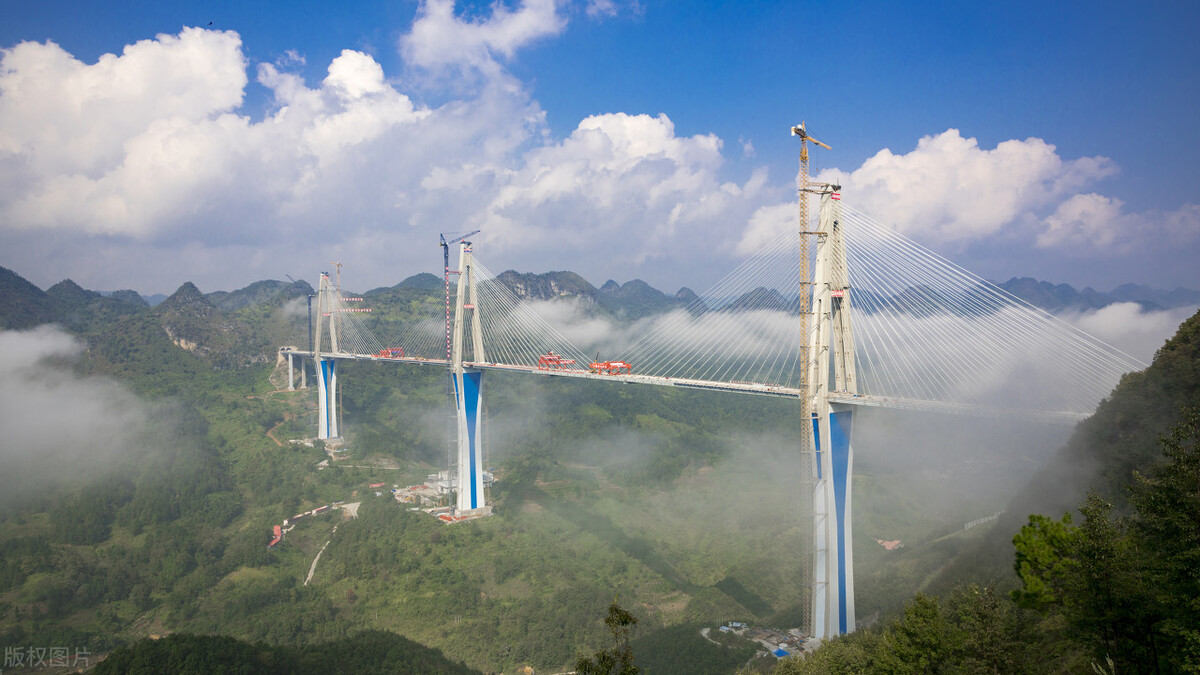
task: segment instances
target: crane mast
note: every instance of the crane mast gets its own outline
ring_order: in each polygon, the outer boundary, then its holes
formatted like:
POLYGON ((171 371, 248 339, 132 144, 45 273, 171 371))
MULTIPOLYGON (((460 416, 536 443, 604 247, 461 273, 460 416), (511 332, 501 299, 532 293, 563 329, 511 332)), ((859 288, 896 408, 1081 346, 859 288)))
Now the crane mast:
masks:
POLYGON ((809 185, 809 161, 808 140, 830 150, 828 145, 808 135, 804 121, 791 129, 792 134, 799 137, 801 142, 798 176, 798 220, 799 254, 798 279, 799 284, 800 360, 801 373, 799 387, 801 391, 800 430, 801 480, 806 498, 801 501, 811 511, 803 516, 811 528, 809 540, 814 547, 812 554, 803 557, 801 573, 804 580, 802 628, 806 635, 814 635, 814 611, 816 558, 821 554, 817 546, 817 532, 821 524, 815 522, 819 516, 812 504, 817 483, 818 469, 814 432, 810 373, 813 356, 810 347, 810 327, 813 283, 809 266, 809 237, 823 233, 810 230, 808 205, 809 185))

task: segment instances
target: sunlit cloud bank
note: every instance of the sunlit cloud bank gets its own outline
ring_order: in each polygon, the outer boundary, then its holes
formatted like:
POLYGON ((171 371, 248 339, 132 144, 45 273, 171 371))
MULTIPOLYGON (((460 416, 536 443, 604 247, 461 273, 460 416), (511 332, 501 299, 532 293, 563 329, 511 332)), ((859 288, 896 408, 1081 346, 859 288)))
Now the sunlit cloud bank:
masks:
POLYGON ((1160 235, 1175 243, 1194 242, 1200 234, 1200 206, 1188 203, 1171 212, 1126 213, 1123 201, 1085 190, 1119 173, 1114 161, 1102 156, 1067 159, 1059 155, 1056 147, 1040 138, 1004 141, 991 149, 981 148, 976 138, 965 138, 957 128, 920 139, 915 149, 903 155, 884 148, 854 171, 831 170, 822 174, 821 179, 841 183, 854 204, 902 233, 927 244, 958 243, 1012 236, 1040 248, 1055 248, 1075 254, 1123 253, 1148 243, 1149 235, 1160 235))
MULTIPOLYGON (((954 128, 922 138, 910 152, 900 154, 884 148, 855 170, 829 169, 821 172, 814 180, 842 185, 844 202, 924 246, 974 267, 981 264, 1012 275, 1024 265, 1047 268, 1034 275, 1057 280, 1070 269, 1096 268, 1110 262, 1128 275, 1123 278, 1104 275, 1113 283, 1171 271, 1193 276, 1191 260, 1200 252, 1200 205, 1188 202, 1170 210, 1129 211, 1122 200, 1097 191, 1120 172, 1113 160, 1100 156, 1069 159, 1059 154, 1057 147, 1040 138, 1004 141, 989 149, 954 128)), ((790 200, 758 207, 747 223, 736 246, 737 253, 748 255, 776 236, 795 229, 796 205, 790 200)), ((815 203, 809 217, 816 219, 815 203)))
MULTIPOLYGON (((751 166, 735 177, 725 153, 753 156, 750 143, 705 133, 680 135, 667 111, 609 112, 587 116, 565 137, 556 139, 529 87, 507 69, 531 45, 559 38, 571 22, 602 20, 620 10, 614 2, 593 1, 576 13, 551 0, 533 0, 467 17, 451 1, 424 1, 397 44, 403 72, 389 74, 372 55, 347 48, 327 65, 325 78, 313 83, 300 76, 304 55, 290 50, 274 63, 250 63, 238 32, 189 28, 137 42, 86 64, 53 42, 15 44, 0 52, 0 246, 21 256, 2 260, 45 286, 69 274, 91 288, 134 287, 149 292, 171 291, 187 278, 212 291, 288 274, 312 277, 332 259, 345 261, 349 283, 365 288, 391 284, 416 271, 437 269, 437 233, 481 228, 479 253, 500 269, 571 269, 593 279, 641 277, 661 287, 706 286, 775 232, 794 226, 794 177, 751 166), (268 90, 269 105, 262 119, 251 118, 242 106, 251 80, 268 90)), ((1163 213, 1129 213, 1120 201, 1095 190, 1118 169, 1105 157, 1066 158, 1042 139, 1009 140, 989 150, 952 128, 924 138, 907 154, 884 149, 855 170, 827 170, 820 179, 841 181, 851 202, 927 244, 952 246, 996 239, 1073 255, 1126 253, 1165 242, 1194 247, 1200 224, 1200 207, 1191 204, 1163 213)))
MULTIPOLYGON (((326 78, 312 85, 299 76, 297 56, 253 66, 253 77, 271 93, 271 111, 259 122, 240 111, 249 68, 238 34, 192 28, 137 43, 89 65, 52 43, 22 43, 4 51, 0 74, 0 236, 10 250, 25 250, 31 269, 66 270, 89 285, 112 284, 169 290, 181 281, 179 264, 141 265, 141 261, 187 258, 186 274, 205 288, 227 288, 288 269, 301 274, 340 256, 363 286, 390 284, 413 271, 435 267, 437 232, 482 227, 484 250, 517 266, 533 267, 622 241, 620 258, 633 261, 676 256, 684 234, 718 234, 747 216, 764 191, 765 171, 739 184, 720 180, 721 141, 712 135, 678 137, 669 117, 616 113, 585 118, 567 139, 550 140, 543 112, 526 89, 498 64, 530 42, 557 34, 563 22, 552 3, 531 3, 514 12, 498 8, 486 21, 456 19, 448 3, 427 3, 400 45, 412 69, 452 90, 464 87, 461 76, 436 78, 445 67, 472 73, 470 84, 439 107, 421 106, 389 80, 373 56, 347 49, 329 64, 326 78), (103 280, 105 270, 119 270, 122 282, 103 280)), ((595 264, 615 256, 589 256, 595 264)))
POLYGON ((1070 196, 1083 187, 1117 172, 1112 160, 1102 157, 1087 157, 1069 161, 1059 156, 1055 147, 1038 138, 1004 141, 991 150, 980 148, 975 138, 964 138, 956 128, 940 134, 921 138, 915 149, 906 154, 896 154, 886 148, 867 160, 860 168, 848 173, 831 172, 867 211, 884 214, 888 222, 908 236, 948 241, 966 240, 994 234, 1032 212, 1070 196))
POLYGON ((1084 313, 1074 312, 1062 316, 1068 322, 1143 361, 1149 363, 1158 349, 1177 332, 1181 323, 1194 314, 1199 308, 1194 306, 1155 311, 1145 311, 1137 303, 1114 303, 1100 309, 1084 313))

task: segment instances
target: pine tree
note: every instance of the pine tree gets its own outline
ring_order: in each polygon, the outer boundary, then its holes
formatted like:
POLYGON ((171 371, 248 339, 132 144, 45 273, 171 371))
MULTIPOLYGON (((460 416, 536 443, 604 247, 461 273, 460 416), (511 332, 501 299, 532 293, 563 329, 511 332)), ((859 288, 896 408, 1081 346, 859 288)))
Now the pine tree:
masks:
POLYGON ((613 643, 612 649, 599 651, 591 657, 580 657, 576 663, 576 670, 581 675, 638 675, 642 671, 634 663, 630 640, 632 632, 638 621, 631 613, 625 610, 615 601, 608 607, 608 614, 604 621, 612 633, 613 643))

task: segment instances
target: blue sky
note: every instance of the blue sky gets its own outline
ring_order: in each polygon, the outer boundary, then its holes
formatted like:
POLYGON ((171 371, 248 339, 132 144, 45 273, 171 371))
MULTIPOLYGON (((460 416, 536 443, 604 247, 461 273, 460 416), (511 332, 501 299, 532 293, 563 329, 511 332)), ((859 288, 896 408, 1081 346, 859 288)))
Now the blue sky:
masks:
POLYGON ((1200 3, 1139 3, 724 3, 531 0, 525 3, 365 2, 346 8, 330 3, 6 3, 0 36, 0 262, 44 287, 68 275, 88 287, 168 292, 190 278, 204 290, 232 289, 261 278, 312 277, 336 256, 364 289, 437 268, 437 232, 484 228, 478 254, 494 271, 572 269, 594 282, 642 278, 670 292, 684 284, 701 290, 740 261, 760 234, 787 226, 797 148, 787 129, 801 119, 834 150, 818 152, 815 165, 845 184, 845 200, 987 278, 1024 276, 1107 289, 1124 282, 1200 288, 1200 178, 1196 113, 1200 106, 1200 3), (59 47, 17 48, 50 40, 59 47))

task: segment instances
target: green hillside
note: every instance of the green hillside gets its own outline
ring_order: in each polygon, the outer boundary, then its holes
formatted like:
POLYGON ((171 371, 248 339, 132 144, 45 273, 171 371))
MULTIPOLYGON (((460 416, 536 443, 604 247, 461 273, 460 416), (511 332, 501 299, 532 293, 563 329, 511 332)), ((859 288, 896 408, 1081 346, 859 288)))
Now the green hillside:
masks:
POLYGON ((1092 417, 1082 423, 1040 474, 1010 502, 1007 512, 983 537, 958 551, 929 586, 937 595, 918 594, 909 600, 902 615, 885 624, 831 641, 807 659, 790 659, 775 670, 776 675, 879 672, 1050 673, 1180 673, 1200 670, 1200 513, 1200 312, 1182 324, 1144 372, 1128 374, 1092 417))
POLYGON ((272 646, 261 643, 249 643, 224 636, 177 634, 158 639, 147 639, 114 651, 92 671, 98 675, 158 675, 169 672, 178 675, 207 675, 211 673, 244 673, 248 675, 321 675, 352 672, 361 675, 426 675, 432 673, 451 675, 470 675, 480 672, 448 659, 438 650, 428 648, 397 635, 381 631, 365 631, 342 640, 296 648, 272 646))
POLYGON ((0 267, 0 296, 4 301, 0 306, 0 329, 25 329, 53 321, 55 317, 55 311, 45 292, 16 273, 6 268, 0 267))
POLYGON ((1009 585, 1016 583, 1009 562, 1011 538, 1031 512, 1056 517, 1077 509, 1091 491, 1114 503, 1117 513, 1128 513, 1128 488, 1136 470, 1144 471, 1162 461, 1159 439, 1181 420, 1182 409, 1200 407, 1200 313, 1183 322, 1174 337, 1166 342, 1145 371, 1128 374, 1091 417, 1078 424, 1068 441, 1011 501, 987 538, 961 555, 945 571, 932 588, 945 593, 955 584, 971 581, 1009 585))
MULTIPOLYGON (((785 629, 798 625, 801 599, 797 424, 790 401, 683 390, 488 374, 486 461, 496 469, 495 517, 447 526, 366 487, 416 484, 445 465, 445 371, 387 363, 345 362, 339 370, 349 459, 325 468, 322 444, 290 443, 313 435, 316 402, 312 390, 286 390, 286 366, 276 360, 279 345, 307 345, 304 286, 265 282, 235 292, 205 294, 189 283, 156 307, 92 293, 66 281, 45 294, 13 273, 0 290, 22 301, 0 303, 5 326, 28 327, 49 320, 66 326, 84 347, 67 359, 35 364, 49 380, 120 387, 142 419, 86 471, 59 471, 54 483, 15 479, 0 501, 0 640, 4 644, 76 644, 98 654, 137 643, 151 652, 190 641, 138 643, 149 635, 221 635, 242 641, 228 648, 249 658, 303 666, 308 655, 373 634, 384 649, 416 654, 398 635, 480 671, 511 672, 523 666, 560 671, 608 644, 604 614, 615 595, 639 620, 634 652, 656 672, 734 672, 747 644, 714 644, 698 630, 732 619, 785 629), (334 502, 360 503, 354 519, 336 510, 299 521, 278 547, 267 549, 272 527, 295 514, 334 502)), ((926 448, 920 435, 926 419, 873 410, 863 415, 855 477, 855 538, 859 617, 886 624, 916 592, 946 577, 950 561, 977 550, 987 528, 963 532, 962 522, 999 511, 1040 459, 1039 448, 988 460, 994 445, 1012 442, 1003 429, 967 425, 948 433, 947 448, 926 448), (903 548, 890 552, 875 541, 903 539, 903 548)), ((386 336, 406 319, 443 307, 442 288, 427 276, 369 293, 368 326, 386 336)), ((66 411, 59 425, 83 418, 66 411)), ((1011 568, 1010 544, 1001 564, 1011 568)))

